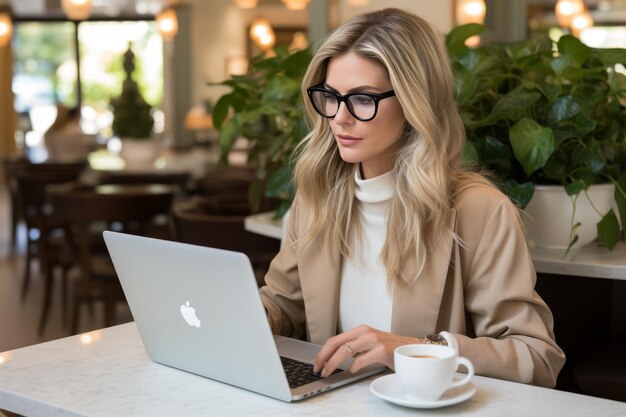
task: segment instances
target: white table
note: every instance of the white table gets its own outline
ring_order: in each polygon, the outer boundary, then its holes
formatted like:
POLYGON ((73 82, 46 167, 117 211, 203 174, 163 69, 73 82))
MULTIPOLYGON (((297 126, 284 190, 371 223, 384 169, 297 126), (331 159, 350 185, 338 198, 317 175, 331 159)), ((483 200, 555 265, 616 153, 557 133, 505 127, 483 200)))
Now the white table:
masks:
POLYGON ((375 377, 296 403, 286 403, 151 362, 145 352, 134 323, 114 327, 3 353, 5 361, 0 367, 0 408, 28 416, 74 417, 79 416, 253 416, 403 416, 407 415, 434 416, 448 415, 489 417, 514 416, 552 417, 556 416, 585 417, 594 416, 613 417, 626 417, 626 403, 613 401, 482 377, 475 377, 476 395, 465 403, 438 410, 415 410, 389 404, 370 393, 369 384, 375 377))
MULTIPOLYGON (((616 247, 610 251, 594 242, 579 249, 571 251, 566 257, 564 250, 550 250, 535 248, 531 248, 531 255, 537 272, 542 273, 577 276, 593 278, 602 278, 618 280, 626 280, 626 243, 620 241, 616 247)), ((245 219, 245 230, 281 240, 282 234, 282 221, 273 219, 273 212, 255 214, 245 219)))
POLYGON ((244 227, 247 231, 268 237, 278 239, 282 239, 283 235, 283 226, 282 219, 274 219, 274 212, 266 212, 252 215, 245 218, 244 227))
POLYGON ((553 274, 620 280, 626 281, 626 243, 621 240, 613 250, 600 246, 597 242, 593 242, 577 250, 573 251, 566 256, 563 250, 551 250, 535 248, 531 248, 531 255, 537 272, 553 274))

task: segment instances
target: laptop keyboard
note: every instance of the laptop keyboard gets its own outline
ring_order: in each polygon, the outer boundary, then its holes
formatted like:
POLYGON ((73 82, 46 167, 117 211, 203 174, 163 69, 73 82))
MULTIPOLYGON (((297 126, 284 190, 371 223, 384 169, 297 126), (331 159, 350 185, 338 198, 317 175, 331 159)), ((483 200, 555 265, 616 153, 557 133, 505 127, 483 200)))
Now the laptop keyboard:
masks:
MULTIPOLYGON (((313 364, 308 363, 281 356, 281 361, 291 389, 296 388, 309 383, 323 379, 320 374, 313 373, 313 364)), ((341 369, 336 369, 333 374, 343 371, 341 369)))

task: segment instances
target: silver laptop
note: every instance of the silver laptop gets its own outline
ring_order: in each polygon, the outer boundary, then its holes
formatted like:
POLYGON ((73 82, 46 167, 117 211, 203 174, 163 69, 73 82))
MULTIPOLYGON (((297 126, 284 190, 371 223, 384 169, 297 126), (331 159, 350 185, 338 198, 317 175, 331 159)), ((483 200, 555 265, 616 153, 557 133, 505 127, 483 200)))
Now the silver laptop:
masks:
POLYGON ((354 374, 344 370, 349 368, 349 361, 343 364, 338 372, 324 379, 312 373, 312 365, 321 346, 285 337, 272 335, 249 259, 242 253, 105 231, 104 238, 109 252, 146 350, 153 361, 288 402, 305 398, 354 381, 381 371, 383 367, 373 367, 354 374))

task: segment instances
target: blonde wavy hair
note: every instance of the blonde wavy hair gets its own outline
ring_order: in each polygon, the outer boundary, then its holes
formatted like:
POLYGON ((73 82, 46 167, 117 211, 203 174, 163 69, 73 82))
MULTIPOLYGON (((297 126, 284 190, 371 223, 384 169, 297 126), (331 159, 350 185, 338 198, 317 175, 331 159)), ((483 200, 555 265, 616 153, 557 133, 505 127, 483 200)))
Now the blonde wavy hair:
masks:
POLYGON ((387 234, 381 253, 381 259, 387 270, 390 289, 395 284, 407 287, 425 271, 429 253, 434 248, 443 246, 453 233, 448 223, 454 192, 460 181, 476 176, 460 167, 460 157, 465 141, 465 131, 453 93, 453 75, 442 37, 426 21, 415 15, 402 10, 389 8, 360 15, 351 19, 328 36, 315 54, 303 78, 302 90, 308 119, 313 129, 298 146, 295 177, 299 198, 313 212, 308 216, 307 232, 298 243, 305 244, 322 235, 328 248, 338 246, 343 257, 353 256, 352 238, 359 227, 354 175, 358 165, 342 161, 328 121, 317 114, 307 98, 306 88, 324 82, 329 60, 344 53, 352 52, 378 63, 386 69, 393 88, 402 107, 406 121, 394 168, 396 188, 390 204, 387 234), (403 267, 411 257, 417 260, 418 270, 417 276, 410 276, 403 267))

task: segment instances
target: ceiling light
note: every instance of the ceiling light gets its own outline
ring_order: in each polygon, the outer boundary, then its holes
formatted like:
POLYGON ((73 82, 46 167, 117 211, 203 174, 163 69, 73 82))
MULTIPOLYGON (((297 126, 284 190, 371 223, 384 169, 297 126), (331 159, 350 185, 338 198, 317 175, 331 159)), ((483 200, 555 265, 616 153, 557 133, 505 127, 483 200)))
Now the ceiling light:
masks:
POLYGON ((176 34, 178 30, 178 22, 176 14, 174 9, 167 9, 160 12, 156 17, 156 21, 163 39, 166 41, 173 39, 176 34))
POLYGON ((583 12, 585 8, 582 0, 558 0, 555 7, 555 11, 557 18, 559 26, 564 27, 570 26, 573 17, 583 12))
POLYGON ((287 9, 292 10, 304 10, 308 6, 309 0, 282 0, 287 9))
POLYGON ((0 14, 0 47, 4 47, 10 43, 12 37, 13 27, 12 21, 10 15, 4 12, 0 14))
POLYGON ((570 25, 573 35, 580 38, 580 33, 585 29, 592 27, 594 23, 591 15, 586 9, 582 12, 577 14, 572 17, 570 25))
POLYGON ((234 0, 235 3, 238 8, 243 9, 251 9, 256 7, 257 5, 257 0, 234 0))
POLYGON ((458 0, 457 5, 456 11, 457 21, 459 24, 476 23, 483 24, 486 12, 486 6, 484 0, 458 0))
POLYGON ((267 20, 263 18, 257 18, 252 22, 249 33, 252 40, 264 51, 270 49, 274 46, 275 42, 275 35, 273 30, 271 26, 267 20))
POLYGON ((61 5, 63 10, 67 17, 71 20, 85 20, 89 18, 91 12, 92 4, 92 0, 61 0, 61 5))

